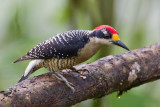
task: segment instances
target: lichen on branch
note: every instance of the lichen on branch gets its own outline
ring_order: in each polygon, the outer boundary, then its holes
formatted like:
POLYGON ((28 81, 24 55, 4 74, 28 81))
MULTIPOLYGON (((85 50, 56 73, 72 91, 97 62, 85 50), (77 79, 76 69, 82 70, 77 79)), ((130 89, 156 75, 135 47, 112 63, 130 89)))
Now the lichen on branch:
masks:
MULTIPOLYGON (((147 47, 128 52, 118 55, 113 55, 102 58, 94 62, 87 64, 83 65, 83 69, 89 69, 90 72, 86 71, 87 70, 81 71, 63 70, 62 74, 68 81, 72 82, 74 86, 76 91, 74 93, 62 82, 53 77, 51 72, 46 74, 45 74, 25 80, 8 89, 4 91, 0 92, 0 106, 26 107, 34 106, 61 107, 70 107, 70 106, 87 99, 96 98, 104 96, 116 91, 120 91, 120 95, 124 91, 126 91, 132 88, 143 84, 160 78, 160 43, 153 45, 147 47)), ((78 68, 82 66, 82 65, 76 67, 78 68)))

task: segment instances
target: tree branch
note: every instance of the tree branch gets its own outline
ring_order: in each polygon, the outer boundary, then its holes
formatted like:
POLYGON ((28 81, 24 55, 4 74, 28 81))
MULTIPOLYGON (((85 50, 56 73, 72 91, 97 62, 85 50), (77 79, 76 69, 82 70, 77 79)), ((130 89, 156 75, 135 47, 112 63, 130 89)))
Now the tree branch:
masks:
POLYGON ((109 94, 116 91, 122 91, 120 92, 126 91, 132 88, 151 81, 156 80, 160 78, 160 44, 156 44, 151 46, 143 48, 122 54, 113 56, 113 55, 102 58, 95 62, 78 66, 76 67, 82 67, 89 70, 90 72, 83 70, 78 73, 70 70, 63 70, 62 74, 71 82, 73 83, 76 91, 74 93, 62 82, 58 80, 50 73, 45 74, 29 79, 23 81, 8 89, 4 91, 0 92, 0 106, 25 107, 33 106, 62 107, 68 107, 82 101, 87 99, 101 97, 109 94))

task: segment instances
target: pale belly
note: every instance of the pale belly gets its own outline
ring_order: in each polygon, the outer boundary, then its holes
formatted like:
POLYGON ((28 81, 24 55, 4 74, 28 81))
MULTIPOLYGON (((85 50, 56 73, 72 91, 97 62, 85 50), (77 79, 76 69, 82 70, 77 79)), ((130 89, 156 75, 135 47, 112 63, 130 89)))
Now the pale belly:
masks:
POLYGON ((44 60, 43 65, 43 66, 51 71, 59 71, 60 70, 69 68, 80 63, 77 58, 78 57, 74 57, 70 58, 65 58, 61 59, 55 58, 44 60))
POLYGON ((94 55, 93 51, 91 52, 87 51, 89 52, 87 52, 84 54, 77 57, 66 58, 60 59, 57 58, 47 59, 43 61, 42 66, 50 70, 51 71, 59 71, 63 69, 71 68, 71 67, 79 64, 87 60, 93 56, 94 55))

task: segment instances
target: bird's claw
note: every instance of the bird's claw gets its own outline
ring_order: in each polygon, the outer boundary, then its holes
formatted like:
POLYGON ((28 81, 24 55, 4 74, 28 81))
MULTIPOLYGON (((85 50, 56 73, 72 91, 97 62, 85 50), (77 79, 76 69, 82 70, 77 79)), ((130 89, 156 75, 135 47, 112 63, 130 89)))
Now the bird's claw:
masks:
POLYGON ((83 72, 87 72, 86 71, 90 74, 92 73, 92 71, 89 67, 81 65, 77 65, 79 66, 74 66, 70 68, 72 70, 77 72, 77 71, 81 73, 83 72))
POLYGON ((79 73, 81 78, 85 80, 86 79, 88 74, 90 74, 88 75, 92 74, 93 69, 92 69, 89 67, 85 65, 80 65, 76 66, 73 66, 71 69, 74 71, 79 73))
POLYGON ((65 86, 69 87, 72 91, 74 94, 75 90, 73 86, 74 86, 72 83, 67 80, 64 76, 59 73, 55 72, 57 73, 53 74, 58 80, 62 81, 67 85, 65 86))

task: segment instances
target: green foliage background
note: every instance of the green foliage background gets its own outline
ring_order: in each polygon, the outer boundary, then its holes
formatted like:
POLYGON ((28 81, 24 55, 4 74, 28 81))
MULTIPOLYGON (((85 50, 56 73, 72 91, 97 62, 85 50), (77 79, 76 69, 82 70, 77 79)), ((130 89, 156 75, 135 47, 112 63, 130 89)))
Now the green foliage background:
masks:
MULTIPOLYGON (((16 59, 23 55, 32 48, 40 42, 44 41, 44 40, 61 32, 72 29, 91 29, 102 24, 107 24, 112 26, 119 32, 121 40, 132 50, 156 43, 160 41, 160 1, 158 0, 56 0, 0 0, 0 90, 4 90, 16 84, 20 78, 24 71, 29 61, 26 61, 14 64, 12 62, 16 59)), ((120 99, 116 98, 116 93, 111 94, 100 99, 88 100, 74 106, 75 107, 136 107, 156 107, 160 106, 160 81, 156 81, 151 83, 140 86, 129 91, 123 95, 120 99)), ((127 51, 123 49, 115 46, 105 46, 92 58, 87 62, 93 61, 107 55, 112 54, 119 54, 127 51)), ((46 69, 41 69, 29 77, 31 77, 42 74, 48 72, 46 69)))

